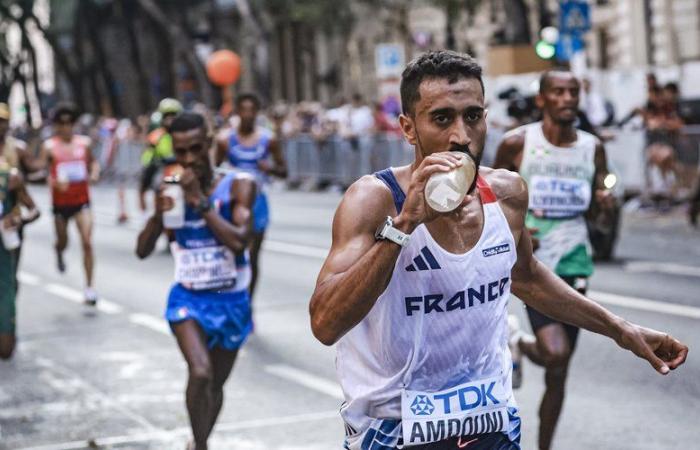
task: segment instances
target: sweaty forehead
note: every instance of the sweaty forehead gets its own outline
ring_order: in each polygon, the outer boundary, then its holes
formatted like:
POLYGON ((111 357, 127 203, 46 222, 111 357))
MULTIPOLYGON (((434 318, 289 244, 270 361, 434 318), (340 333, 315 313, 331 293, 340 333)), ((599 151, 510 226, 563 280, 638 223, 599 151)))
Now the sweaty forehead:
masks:
POLYGON ((188 147, 197 142, 204 137, 201 128, 196 128, 190 130, 172 133, 173 145, 175 147, 188 147))
POLYGON ((568 88, 579 87, 579 80, 575 76, 575 75, 569 72, 552 72, 546 77, 545 82, 545 89, 560 88, 568 88))
POLYGON ((416 104, 415 109, 417 114, 440 108, 446 108, 463 109, 472 106, 484 107, 484 97, 481 85, 478 79, 474 78, 461 78, 451 84, 447 78, 430 78, 422 81, 419 87, 420 98, 416 104))

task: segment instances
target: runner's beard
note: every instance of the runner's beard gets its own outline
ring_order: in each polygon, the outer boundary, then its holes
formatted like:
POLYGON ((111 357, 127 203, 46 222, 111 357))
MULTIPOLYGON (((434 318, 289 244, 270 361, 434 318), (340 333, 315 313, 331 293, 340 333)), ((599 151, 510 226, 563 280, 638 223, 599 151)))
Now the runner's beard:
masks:
MULTIPOLYGON (((467 154, 473 161, 475 165, 475 175, 474 179, 472 183, 467 191, 467 195, 471 195, 475 189, 477 181, 479 174, 481 155, 477 156, 472 153, 468 145, 454 145, 447 151, 456 152, 461 152, 467 154)), ((416 128, 416 137, 421 150, 422 151, 425 149, 420 138, 420 137, 418 132, 416 128)))

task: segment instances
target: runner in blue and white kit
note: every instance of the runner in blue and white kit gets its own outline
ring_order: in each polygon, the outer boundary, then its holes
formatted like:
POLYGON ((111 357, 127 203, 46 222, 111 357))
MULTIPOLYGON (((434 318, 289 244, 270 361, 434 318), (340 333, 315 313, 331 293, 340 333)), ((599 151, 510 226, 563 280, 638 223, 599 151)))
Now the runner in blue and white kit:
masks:
POLYGON ((252 275, 250 286, 251 300, 254 294, 259 272, 258 257, 266 229, 269 223, 269 209, 266 190, 270 175, 284 179, 287 175, 286 163, 277 139, 271 131, 256 125, 261 101, 253 94, 241 94, 236 98, 235 107, 239 120, 236 127, 221 134, 217 140, 217 147, 215 163, 218 166, 226 162, 235 168, 251 174, 255 177, 258 183, 258 193, 253 210, 254 220, 254 231, 250 248, 252 275))
MULTIPOLYGON (((171 126, 173 145, 177 166, 165 171, 170 175, 178 174, 185 201, 185 225, 181 228, 168 231, 175 263, 175 283, 171 289, 165 314, 189 368, 186 401, 194 439, 189 448, 195 450, 206 450, 208 438, 219 414, 223 399, 223 386, 232 369, 238 350, 245 341, 252 327, 249 291, 250 267, 247 247, 252 231, 252 206, 256 195, 255 180, 246 174, 232 173, 222 177, 215 177, 208 158, 211 139, 207 134, 204 119, 199 114, 183 113, 176 117, 171 126)), ((138 237, 137 256, 144 258, 151 254, 163 229, 163 212, 173 207, 171 198, 160 194, 156 203, 156 211, 138 237)))
POLYGON ((487 134, 481 68, 470 56, 448 51, 435 51, 416 58, 403 72, 401 86, 403 113, 399 120, 405 137, 415 148, 415 161, 407 166, 391 168, 360 179, 348 189, 334 217, 332 247, 322 268, 310 303, 311 325, 314 335, 325 345, 337 344, 337 372, 346 399, 341 409, 346 431, 346 450, 387 450, 405 447, 436 450, 466 448, 470 450, 519 449, 520 421, 511 386, 511 361, 508 346, 507 307, 511 291, 529 305, 554 318, 607 336, 647 360, 663 375, 684 362, 688 348, 666 334, 625 322, 568 286, 533 256, 530 236, 525 225, 528 200, 527 184, 513 171, 479 168, 476 181, 457 210, 443 214, 428 208, 423 192, 431 174, 449 171, 462 164, 454 152, 469 152, 478 163, 487 134))

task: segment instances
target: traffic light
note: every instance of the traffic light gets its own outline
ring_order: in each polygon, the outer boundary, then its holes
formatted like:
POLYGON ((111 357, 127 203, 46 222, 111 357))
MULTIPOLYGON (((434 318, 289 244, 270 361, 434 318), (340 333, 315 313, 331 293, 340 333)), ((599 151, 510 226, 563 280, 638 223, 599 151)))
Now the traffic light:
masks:
POLYGON ((549 59, 553 58, 556 52, 555 46, 543 40, 537 42, 535 47, 535 51, 538 56, 543 59, 549 59))
POLYGON ((556 49, 555 44, 557 43, 559 36, 559 32, 557 28, 549 26, 544 28, 540 31, 540 39, 535 46, 535 51, 538 56, 543 59, 550 59, 554 57, 556 53, 556 49))

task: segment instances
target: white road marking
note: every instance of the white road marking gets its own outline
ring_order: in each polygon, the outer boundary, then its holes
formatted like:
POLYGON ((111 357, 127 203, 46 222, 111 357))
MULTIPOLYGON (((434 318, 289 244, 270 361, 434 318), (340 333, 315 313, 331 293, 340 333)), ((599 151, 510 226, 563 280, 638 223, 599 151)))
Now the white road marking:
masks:
POLYGON ((19 271, 17 275, 18 275, 18 279, 21 284, 25 284, 34 286, 39 285, 40 281, 39 277, 30 273, 22 271, 19 271))
POLYGON ((338 383, 316 375, 287 365, 280 364, 278 365, 269 365, 264 368, 266 372, 296 383, 305 387, 330 396, 340 400, 344 400, 344 395, 338 383))
MULTIPOLYGON (((331 419, 339 419, 339 414, 337 410, 295 415, 238 421, 234 423, 222 423, 216 425, 215 432, 232 431, 270 427, 331 419)), ((189 436, 191 432, 188 426, 165 431, 156 431, 120 436, 97 438, 92 441, 97 447, 152 441, 167 441, 173 438, 189 436)), ((17 450, 78 450, 90 447, 90 442, 83 440, 21 448, 17 450)), ((299 448, 306 448, 302 444, 299 448)))
POLYGON ((683 265, 682 264, 658 262, 644 262, 640 261, 638 262, 632 262, 625 264, 624 269, 630 272, 654 272, 674 275, 700 277, 700 267, 683 265))
POLYGON ((700 319, 700 308, 673 303, 662 302, 641 298, 621 295, 595 291, 590 291, 588 294, 592 299, 601 303, 634 309, 680 316, 685 318, 700 319))
MULTIPOLYGON (((80 304, 83 304, 85 298, 83 293, 75 289, 62 285, 54 283, 49 283, 44 286, 44 288, 47 292, 69 301, 80 304)), ((100 297, 97 303, 97 310, 107 314, 118 314, 123 312, 123 307, 115 303, 100 297)))
POLYGON ((129 316, 129 322, 146 327, 154 331, 158 332, 162 334, 171 335, 170 329, 165 319, 159 318, 148 314, 140 313, 134 313, 129 316))
POLYGON ((277 241, 265 240, 263 243, 263 249, 274 252, 283 253, 299 256, 315 258, 325 259, 329 250, 323 248, 291 243, 277 241))
POLYGON ((160 429, 144 417, 134 412, 115 401, 108 395, 104 393, 83 378, 77 373, 66 367, 57 364, 48 358, 38 357, 36 360, 37 365, 52 372, 61 376, 66 379, 65 383, 70 386, 78 387, 99 399, 102 404, 119 412, 141 426, 151 431, 163 432, 160 429))

